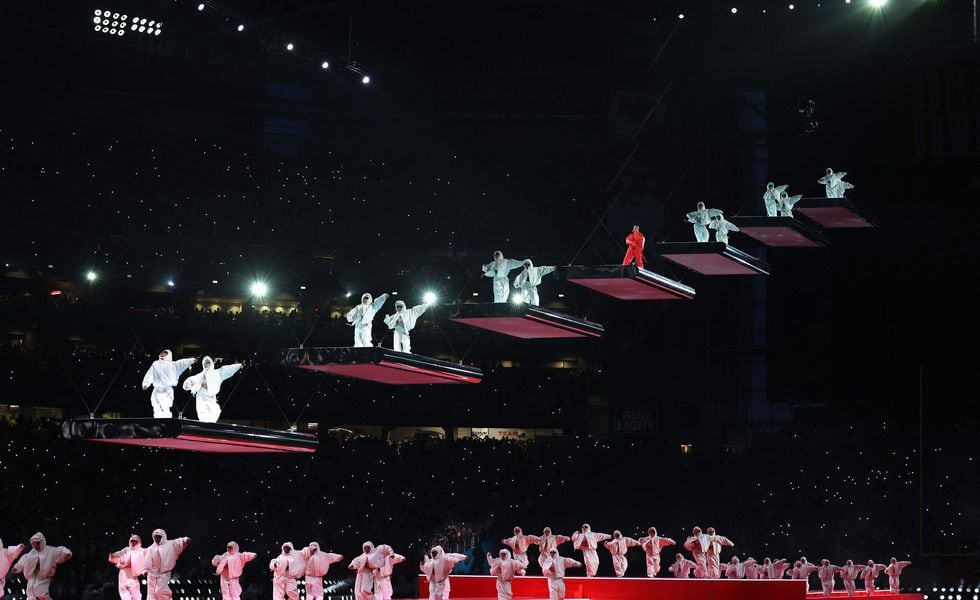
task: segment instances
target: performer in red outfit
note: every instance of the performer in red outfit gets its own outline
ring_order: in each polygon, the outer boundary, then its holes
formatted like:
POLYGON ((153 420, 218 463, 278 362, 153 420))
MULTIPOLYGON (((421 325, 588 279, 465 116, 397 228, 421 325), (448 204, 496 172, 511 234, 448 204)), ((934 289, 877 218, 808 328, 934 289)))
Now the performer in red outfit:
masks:
POLYGON ((629 265, 634 259, 638 268, 643 268, 644 264, 643 250, 645 245, 645 237, 640 231, 638 225, 634 225, 631 233, 626 237, 627 251, 622 264, 629 265))

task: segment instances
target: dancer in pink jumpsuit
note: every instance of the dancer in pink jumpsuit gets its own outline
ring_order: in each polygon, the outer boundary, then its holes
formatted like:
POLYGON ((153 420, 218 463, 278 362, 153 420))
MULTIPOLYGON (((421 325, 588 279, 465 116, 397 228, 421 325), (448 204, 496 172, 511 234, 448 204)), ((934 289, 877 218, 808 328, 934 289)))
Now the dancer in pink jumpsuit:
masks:
POLYGON ((737 556, 733 556, 725 566, 723 570, 724 577, 728 579, 740 579, 745 578, 745 567, 737 556))
POLYGON ((647 531, 647 536, 640 539, 639 542, 645 553, 646 557, 646 567, 647 577, 651 578, 656 577, 660 570, 660 557, 662 548, 676 544, 674 540, 670 538, 658 536, 656 528, 650 527, 647 531))
POLYGON ((405 561, 405 557, 394 552, 390 545, 383 544, 378 546, 370 556, 368 562, 372 569, 372 573, 375 587, 375 600, 392 600, 393 590, 391 579, 394 565, 405 561))
POLYGON ((526 563, 511 558, 510 552, 506 549, 501 549, 499 553, 499 559, 495 558, 488 551, 487 556, 487 562, 490 566, 490 574, 496 577, 496 587, 498 600, 513 600, 513 596, 511 583, 514 577, 525 574, 526 563))
POLYGON ((532 536, 525 536, 520 527, 514 527, 513 531, 514 535, 512 537, 501 540, 501 543, 511 548, 514 559, 524 563, 526 565, 528 564, 527 549, 532 543, 532 536))
POLYGON ((900 590, 900 574, 905 568, 911 565, 911 561, 898 561, 894 556, 890 560, 890 564, 886 567, 885 572, 888 576, 889 580, 889 588, 892 594, 898 594, 900 590))
POLYGON ((296 550, 291 542, 285 542, 281 548, 281 554, 270 561, 269 568, 273 573, 273 600, 283 600, 287 597, 291 600, 297 600, 299 596, 297 585, 298 579, 304 576, 306 566, 301 554, 296 550))
POLYGON ((353 559, 347 568, 356 572, 354 591, 355 600, 372 600, 374 585, 373 571, 369 563, 370 556, 374 552, 375 548, 374 544, 369 541, 365 541, 362 545, 362 554, 353 559))
POLYGON ((848 596, 851 597, 855 596, 856 592, 856 588, 855 581, 860 575, 862 568, 854 564, 852 560, 847 560, 841 569, 840 574, 843 584, 848 596))
POLYGON ((687 550, 691 552, 693 560, 696 565, 694 572, 694 577, 699 579, 708 578, 707 554, 712 541, 709 536, 703 533, 700 527, 695 526, 692 530, 692 535, 688 537, 683 546, 687 550))
POLYGON ((605 547, 610 551, 615 573, 617 577, 624 577, 628 565, 627 557, 626 555, 629 547, 639 546, 641 542, 629 537, 623 537, 619 530, 615 530, 611 540, 604 542, 605 547))
POLYGON ((710 541, 706 555, 708 578, 717 579, 721 577, 720 568, 720 553, 723 546, 733 547, 733 542, 726 537, 717 535, 713 527, 709 527, 706 532, 710 541))
POLYGON ((252 552, 240 552, 237 542, 229 541, 224 554, 214 556, 211 563, 216 569, 215 574, 219 576, 222 600, 239 600, 242 592, 239 579, 243 571, 244 564, 255 559, 257 555, 252 552))
POLYGON ((555 549, 560 545, 565 543, 571 541, 571 538, 563 535, 553 535, 550 527, 545 527, 541 536, 527 536, 531 544, 537 544, 540 552, 538 559, 539 566, 550 557, 550 550, 555 549))
POLYGON ((794 567, 790 571, 790 578, 796 580, 803 580, 805 583, 805 589, 808 594, 810 590, 809 579, 811 574, 817 571, 818 567, 814 564, 810 563, 804 557, 794 563, 794 567))
POLYGON ((58 566, 72 558, 72 553, 68 548, 61 546, 54 547, 46 545, 46 540, 43 534, 38 531, 30 539, 31 551, 21 557, 14 565, 12 569, 12 573, 22 573, 27 582, 26 594, 28 600, 50 600, 49 588, 58 566))
POLYGON ((147 600, 170 600, 172 593, 169 587, 171 572, 175 566, 178 558, 190 542, 190 538, 182 537, 172 540, 168 540, 166 532, 161 529, 155 529, 152 533, 153 543, 146 549, 144 557, 144 564, 147 574, 147 600))
POLYGON ((128 540, 128 546, 108 555, 108 561, 116 566, 119 571, 118 576, 118 591, 121 600, 141 600, 142 596, 140 588, 139 576, 144 572, 144 565, 145 549, 141 546, 141 537, 133 533, 128 540))
POLYGON ((786 572, 790 565, 787 559, 779 559, 772 562, 770 558, 766 557, 763 562, 762 568, 763 574, 763 578, 768 579, 780 579, 784 578, 786 572))
POLYGON ((866 593, 869 596, 873 595, 875 591, 875 581, 879 574, 887 568, 886 565, 874 563, 874 560, 869 560, 866 567, 862 571, 860 575, 864 582, 866 593))
POLYGON ((6 576, 12 565, 18 558, 25 548, 23 544, 19 544, 15 546, 4 547, 1 539, 0 542, 0 599, 4 594, 6 576))
POLYGON ((675 562, 668 569, 675 578, 690 578, 691 571, 697 568, 697 563, 691 560, 684 558, 682 554, 678 553, 675 558, 675 562))
POLYGON ((745 571, 745 579, 762 579, 764 574, 762 567, 754 558, 750 556, 743 562, 745 571))
POLYGON ((567 568, 581 568, 583 564, 573 559, 560 556, 557 549, 552 549, 542 565, 543 573, 548 578, 549 596, 549 600, 564 600, 566 592, 564 581, 565 573, 567 568))
POLYGON ((331 564, 341 561, 344 557, 339 554, 321 552, 318 542, 313 541, 300 552, 305 562, 305 585, 306 597, 311 600, 323 600, 324 594, 322 579, 327 573, 331 564))
POLYGON ((835 574, 841 571, 841 567, 830 564, 829 559, 822 559, 820 567, 817 568, 818 579, 820 580, 823 594, 824 597, 830 597, 833 591, 835 574))
POLYGON ((589 524, 583 524, 581 530, 573 533, 571 539, 575 550, 581 550, 583 554, 583 561, 585 565, 587 577, 595 577, 599 562, 597 551, 598 543, 611 539, 610 534, 592 532, 589 524))
POLYGON ((437 545, 432 548, 429 555, 424 562, 420 564, 420 569, 426 576, 428 583, 430 600, 449 600, 450 587, 450 573, 456 565, 467 560, 466 555, 455 553, 445 553, 442 547, 437 545))

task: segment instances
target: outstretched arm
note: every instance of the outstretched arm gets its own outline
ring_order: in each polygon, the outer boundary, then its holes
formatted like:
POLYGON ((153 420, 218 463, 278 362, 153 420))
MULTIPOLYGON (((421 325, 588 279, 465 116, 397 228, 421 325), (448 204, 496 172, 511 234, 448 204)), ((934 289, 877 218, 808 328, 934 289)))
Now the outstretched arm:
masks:
POLYGON ((142 389, 146 390, 152 385, 153 379, 153 372, 152 374, 153 369, 151 364, 151 366, 146 372, 142 381, 142 389))
POLYGON ((178 376, 192 365, 197 362, 197 358, 188 358, 175 361, 175 369, 178 376))
POLYGON ((228 365, 224 366, 218 369, 218 374, 222 381, 230 378, 244 366, 240 363, 234 363, 236 364, 228 365))
POLYGON ((373 310, 377 311, 381 309, 385 303, 388 297, 388 293, 384 293, 377 297, 374 301, 372 305, 373 310))

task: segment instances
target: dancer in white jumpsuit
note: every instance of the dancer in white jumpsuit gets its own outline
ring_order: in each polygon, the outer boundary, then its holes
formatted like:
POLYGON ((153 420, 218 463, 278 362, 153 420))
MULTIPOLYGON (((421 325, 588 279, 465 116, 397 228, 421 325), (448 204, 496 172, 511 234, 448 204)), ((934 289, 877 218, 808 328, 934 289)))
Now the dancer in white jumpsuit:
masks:
POLYGON ((392 600, 393 588, 391 581, 394 565, 405 561, 405 557, 394 552, 390 545, 383 544, 378 546, 370 556, 368 562, 371 568, 374 581, 375 591, 375 600, 392 600))
POLYGON ((118 551, 109 554, 108 561, 116 566, 119 571, 118 576, 118 591, 121 600, 141 600, 142 596, 140 588, 139 576, 144 572, 144 565, 145 549, 141 546, 141 537, 133 533, 128 540, 128 546, 118 551))
POLYGON ((21 573, 27 581, 26 595, 28 600, 50 600, 50 586, 58 566, 72 558, 72 553, 68 548, 61 546, 54 547, 47 545, 44 535, 38 531, 30 539, 31 551, 21 557, 13 566, 12 573, 21 573))
POLYGON ((205 356, 202 360, 202 372, 184 379, 183 389, 195 396, 198 419, 203 422, 217 422, 222 410, 217 401, 217 395, 220 390, 222 382, 230 378, 244 366, 240 363, 223 366, 217 369, 214 368, 215 362, 210 356, 205 356))
POLYGON ((180 375, 193 364, 197 362, 197 358, 189 358, 173 361, 171 350, 163 350, 159 355, 158 360, 154 361, 143 378, 142 387, 144 391, 152 386, 153 390, 150 397, 154 418, 171 418, 174 395, 173 389, 178 383, 180 375))
POLYGON ((863 579, 866 593, 869 596, 873 595, 875 591, 875 581, 879 574, 887 568, 887 565, 875 563, 873 560, 869 560, 866 567, 861 572, 860 577, 863 579))
POLYGON ((414 328, 419 317, 426 311, 429 306, 428 304, 421 304, 408 309, 402 300, 395 301, 395 313, 384 317, 384 322, 393 333, 393 349, 400 352, 411 353, 411 344, 410 333, 414 328))
POLYGON ((449 600, 450 587, 450 573, 456 565, 467 560, 466 555, 455 553, 445 553, 442 547, 437 545, 431 549, 430 554, 420 566, 421 571, 425 574, 428 582, 430 600, 449 600))
POLYGON ((304 577, 306 565, 300 552, 296 551, 291 541, 281 545, 281 554, 270 561, 269 568, 273 573, 273 600, 298 600, 299 596, 297 585, 298 579, 304 577))
POLYGON ((690 578, 691 571, 698 568, 698 564, 691 560, 684 558, 682 554, 678 553, 675 558, 675 562, 668 569, 675 578, 690 578))
POLYGON ((898 594, 900 591, 900 574, 905 568, 911 565, 911 561, 899 561, 894 557, 892 557, 888 566, 885 570, 886 575, 888 575, 889 583, 889 588, 892 594, 898 594))
POLYGON ((540 300, 537 288, 540 284, 544 276, 548 275, 556 270, 556 266, 534 266, 530 259, 525 259, 522 264, 524 269, 515 277, 513 282, 514 288, 519 291, 524 302, 536 306, 540 305, 540 300))
POLYGON ((488 551, 487 556, 487 562, 490 566, 490 574, 496 577, 496 582, 497 596, 498 600, 513 600, 512 586, 511 583, 514 577, 525 574, 526 563, 512 558, 508 549, 501 549, 499 553, 499 559, 495 558, 488 551))
POLYGON ((821 583, 823 597, 831 597, 835 583, 835 574, 841 571, 841 567, 830 564, 829 559, 822 559, 817 571, 818 578, 821 583))
POLYGON ((346 319, 354 328, 354 342, 353 347, 373 347, 372 332, 373 319, 377 313, 384 305, 388 297, 387 293, 382 294, 375 300, 370 293, 364 293, 361 298, 361 303, 350 310, 346 315, 346 319))
POLYGON ((718 209, 706 209, 704 202, 698 202, 696 211, 689 212, 686 216, 687 221, 693 224, 694 233, 697 242, 709 242, 709 234, 708 227, 712 219, 723 216, 723 212, 718 209))
POLYGON ((0 598, 3 598, 5 587, 5 579, 11 567, 23 551, 25 547, 22 543, 15 546, 4 547, 0 538, 0 598))
POLYGON ((573 559, 560 556, 557 549, 552 549, 542 565, 543 573, 548 578, 549 596, 549 600, 564 600, 566 591, 564 581, 565 573, 567 568, 581 568, 583 564, 573 559))
POLYGON ((834 172, 832 168, 827 168, 824 176, 818 179, 818 183, 825 185, 825 193, 827 198, 843 198, 846 190, 853 189, 853 185, 842 180, 847 174, 847 172, 834 172))
POLYGON ((356 572, 354 591, 354 600, 372 600, 374 591, 374 583, 373 570, 369 563, 370 556, 374 552, 375 548, 374 544, 369 541, 365 541, 362 545, 362 554, 354 558, 348 566, 348 569, 356 572))
POLYGON ((640 546, 640 542, 630 537, 623 537, 619 530, 615 530, 611 540, 604 542, 605 547, 610 551, 614 570, 617 577, 623 577, 628 566, 627 556, 626 555, 629 547, 640 546))
POLYGON ((855 580, 861 575, 862 567, 854 564, 852 560, 847 560, 844 566, 841 567, 840 575, 846 592, 849 597, 855 596, 856 590, 855 580))
POLYGON ((701 528, 696 526, 692 530, 692 535, 688 537, 683 546, 687 550, 691 552, 693 560, 696 565, 694 574, 695 578, 701 579, 708 578, 709 574, 707 560, 707 555, 711 542, 710 537, 702 532, 701 528))
POLYGON ((155 529, 152 533, 153 543, 146 549, 144 557, 144 565, 147 575, 147 600, 171 600, 172 592, 169 586, 172 571, 180 554, 184 551, 191 540, 187 537, 168 540, 166 532, 162 529, 155 529))
POLYGON ((523 263, 517 260, 505 258, 500 250, 494 252, 494 260, 482 266, 482 270, 485 276, 493 279, 493 283, 494 303, 503 303, 507 302, 509 294, 509 273, 513 270, 521 267, 523 263))
POLYGON ((537 544, 539 548, 539 553, 538 562, 540 566, 549 556, 551 549, 555 549, 560 545, 565 543, 571 541, 571 538, 566 536, 552 534, 551 527, 545 527, 541 536, 526 536, 531 544, 537 544))
POLYGON ((257 557, 256 553, 250 552, 240 552, 238 543, 230 540, 226 546, 226 552, 221 555, 213 556, 212 565, 216 568, 215 572, 219 577, 222 600, 239 600, 242 592, 239 579, 243 571, 244 564, 253 560, 257 557))
POLYGON ((650 527, 647 531, 647 535, 639 540, 640 544, 643 549, 646 556, 646 569, 647 577, 652 578, 656 577, 660 571, 661 561, 661 552, 664 547, 676 544, 674 540, 670 538, 658 536, 656 528, 650 527))
POLYGON ((340 554, 321 552, 318 542, 312 542, 300 552, 306 563, 305 572, 305 588, 307 600, 323 600, 324 594, 322 579, 328 573, 330 565, 341 561, 344 557, 340 554))
POLYGON ((523 535, 521 527, 514 527, 513 531, 514 535, 512 537, 501 540, 501 543, 511 548, 514 559, 527 565, 528 563, 527 551, 532 542, 532 536, 523 535))
POLYGON ((775 186, 774 182, 769 182, 763 197, 764 202, 767 213, 769 217, 777 216, 778 212, 778 206, 780 194, 788 188, 788 185, 775 186))
POLYGON ((589 524, 583 524, 581 530, 573 533, 571 537, 574 550, 582 550, 587 577, 595 577, 599 563, 598 555, 596 550, 599 543, 611 539, 611 535, 603 533, 596 533, 591 531, 589 524))

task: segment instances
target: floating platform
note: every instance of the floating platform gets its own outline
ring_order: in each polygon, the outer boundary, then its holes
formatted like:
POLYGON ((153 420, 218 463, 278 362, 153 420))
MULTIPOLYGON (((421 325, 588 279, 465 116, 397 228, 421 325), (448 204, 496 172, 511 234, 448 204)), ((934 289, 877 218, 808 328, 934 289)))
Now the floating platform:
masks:
POLYGON ((517 338, 529 339, 601 337, 605 328, 600 324, 541 307, 523 303, 501 303, 458 304, 455 316, 450 317, 453 321, 517 338))
POLYGON ((697 273, 708 276, 733 275, 769 275, 770 267, 767 263, 732 246, 719 242, 682 242, 680 243, 660 243, 655 246, 658 254, 671 261, 697 273))
POLYGON ((766 216, 738 216, 732 218, 732 222, 739 227, 740 233, 753 239, 769 247, 823 247, 829 244, 825 236, 815 227, 802 220, 787 216, 770 217, 766 216))
POLYGON ((613 265, 579 266, 574 265, 558 267, 555 277, 621 300, 692 300, 696 293, 694 289, 657 273, 632 265, 613 265))
POLYGON ((849 228, 872 228, 878 226, 878 221, 868 213, 860 209, 845 198, 803 198, 794 207, 794 213, 799 213, 823 227, 828 229, 849 228))
POLYGON ((479 368, 450 362, 414 354, 400 352, 381 347, 317 347, 313 348, 292 348, 284 350, 280 356, 280 361, 284 366, 293 367, 393 385, 481 383, 483 374, 479 368))
POLYGON ((94 442, 164 448, 212 453, 314 453, 318 444, 317 436, 311 434, 277 430, 223 423, 206 423, 194 420, 178 419, 136 418, 102 419, 77 418, 64 421, 61 427, 64 438, 94 442))

